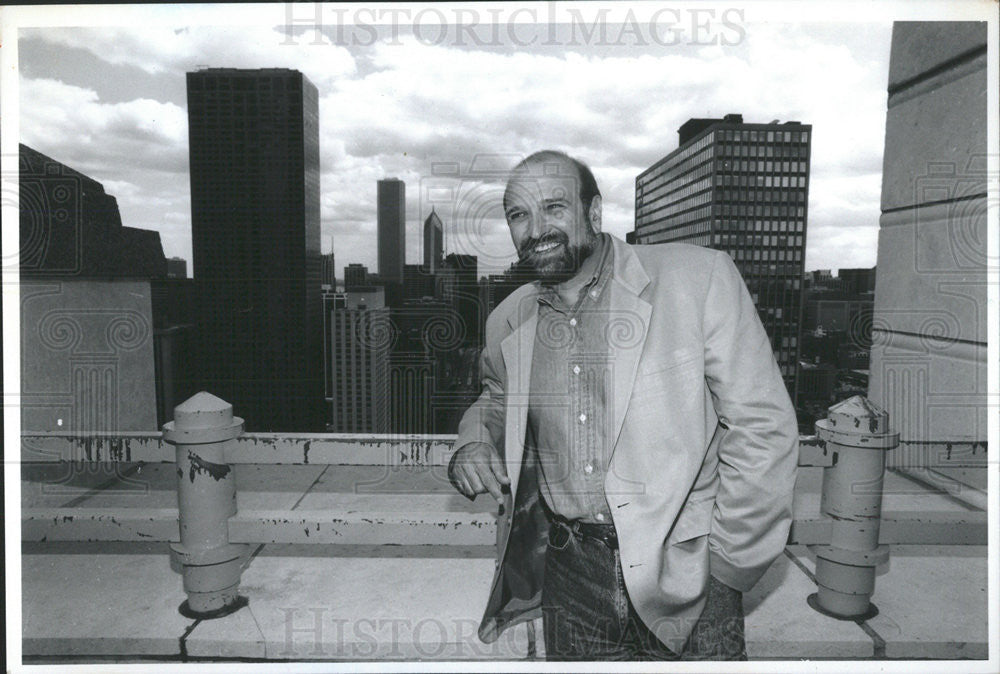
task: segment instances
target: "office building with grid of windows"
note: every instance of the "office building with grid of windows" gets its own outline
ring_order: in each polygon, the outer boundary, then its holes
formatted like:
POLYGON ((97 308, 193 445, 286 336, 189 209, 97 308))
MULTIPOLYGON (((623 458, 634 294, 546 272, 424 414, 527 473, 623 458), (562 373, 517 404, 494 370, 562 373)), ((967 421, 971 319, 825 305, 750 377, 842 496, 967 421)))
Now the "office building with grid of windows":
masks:
POLYGON ((203 388, 231 403, 251 431, 322 431, 324 421, 319 175, 318 89, 300 72, 282 68, 260 69, 207 68, 187 74, 193 264, 199 305, 198 318, 201 348, 197 365, 203 388))
POLYGON ((723 250, 731 256, 742 275, 753 298, 793 400, 795 399, 802 304, 801 300, 807 216, 811 125, 794 122, 758 124, 744 123, 740 114, 717 119, 691 119, 679 128, 679 147, 636 177, 635 196, 635 227, 628 237, 629 242, 643 244, 682 242, 723 250))
POLYGON ((324 312, 327 319, 326 350, 326 372, 327 398, 332 408, 331 422, 327 429, 333 432, 358 433, 387 433, 390 429, 390 406, 389 371, 390 349, 393 332, 389 310, 385 305, 385 295, 383 287, 368 287, 330 295, 326 298, 324 312))

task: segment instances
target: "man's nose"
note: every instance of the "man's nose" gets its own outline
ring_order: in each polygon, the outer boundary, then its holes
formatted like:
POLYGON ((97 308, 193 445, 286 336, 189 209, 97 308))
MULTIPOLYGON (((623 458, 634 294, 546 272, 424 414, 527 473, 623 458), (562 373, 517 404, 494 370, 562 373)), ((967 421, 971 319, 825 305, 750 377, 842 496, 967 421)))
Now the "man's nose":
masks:
POLYGON ((542 215, 535 214, 530 217, 528 232, 529 236, 533 239, 539 238, 544 232, 548 231, 546 217, 543 213, 542 215))
POLYGON ((544 234, 563 229, 564 222, 561 213, 553 213, 543 209, 538 216, 534 219, 538 224, 538 229, 540 234, 544 234))

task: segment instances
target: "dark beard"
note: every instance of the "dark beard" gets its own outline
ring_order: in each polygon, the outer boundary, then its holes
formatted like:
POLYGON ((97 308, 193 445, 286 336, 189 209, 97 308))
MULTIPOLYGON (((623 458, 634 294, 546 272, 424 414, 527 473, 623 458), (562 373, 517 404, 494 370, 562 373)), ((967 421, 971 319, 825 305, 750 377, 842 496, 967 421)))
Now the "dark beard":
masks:
POLYGON ((571 279, 578 271, 584 260, 588 258, 595 250, 598 239, 598 234, 591 234, 587 241, 575 246, 569 246, 567 237, 563 232, 555 232, 539 238, 527 240, 521 250, 530 251, 538 244, 553 241, 563 244, 559 256, 542 258, 529 252, 525 255, 522 254, 518 263, 519 268, 528 270, 545 285, 555 285, 571 279))

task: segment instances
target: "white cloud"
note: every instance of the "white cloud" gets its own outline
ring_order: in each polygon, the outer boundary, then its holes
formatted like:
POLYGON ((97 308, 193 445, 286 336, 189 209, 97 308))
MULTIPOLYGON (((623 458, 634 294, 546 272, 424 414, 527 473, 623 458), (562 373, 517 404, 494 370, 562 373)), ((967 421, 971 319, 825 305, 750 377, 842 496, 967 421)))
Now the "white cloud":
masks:
MULTIPOLYGON (((110 64, 135 66, 151 74, 170 73, 178 75, 206 66, 213 67, 262 68, 286 67, 301 70, 319 87, 324 88, 335 78, 352 74, 356 68, 349 50, 328 43, 324 46, 300 47, 281 44, 285 39, 284 32, 269 26, 192 26, 173 28, 158 26, 119 27, 46 29, 37 33, 47 41, 65 46, 85 49, 110 64)), ((314 40, 312 33, 297 38, 300 44, 307 45, 314 40)))
MULTIPOLYGON (((830 247, 845 261, 873 258, 883 138, 888 27, 879 33, 885 40, 885 61, 864 61, 871 49, 852 34, 815 36, 809 26, 747 25, 746 43, 733 48, 642 50, 514 51, 428 46, 402 34, 398 45, 379 42, 367 49, 313 44, 309 34, 296 37, 297 46, 281 45, 285 34, 270 27, 191 27, 174 30, 149 27, 38 30, 37 35, 53 44, 87 49, 110 64, 131 64, 148 73, 180 77, 199 66, 286 67, 302 70, 319 87, 322 185, 321 210, 324 236, 333 235, 339 266, 356 260, 374 265, 376 180, 391 175, 407 180, 409 261, 420 259, 422 219, 430 210, 421 183, 431 177, 435 162, 457 162, 466 172, 474 160, 499 154, 493 163, 506 168, 518 157, 546 146, 565 150, 590 162, 604 192, 606 230, 622 236, 633 227, 634 175, 677 147, 676 129, 687 119, 741 112, 746 121, 797 120, 814 125, 808 267, 830 247)), ((118 198, 124 212, 141 214, 144 202, 163 210, 160 226, 185 226, 180 216, 187 208, 186 112, 180 107, 144 99, 104 105, 94 92, 47 78, 22 82, 22 135, 63 161, 123 188, 118 198)), ((513 257, 513 250, 497 208, 462 217, 438 206, 457 250, 476 252, 500 269, 513 257)))
POLYGON ((102 103, 95 91, 50 79, 22 79, 20 83, 21 142, 102 183, 107 193, 116 197, 124 225, 160 231, 164 250, 168 256, 180 255, 190 260, 190 216, 187 167, 187 112, 173 104, 144 99, 115 103, 102 103))
POLYGON ((140 99, 119 103, 102 103, 94 91, 49 79, 22 79, 20 85, 21 141, 44 152, 48 148, 57 154, 54 158, 67 163, 75 162, 74 167, 82 171, 97 170, 110 177, 132 175, 135 170, 185 170, 187 162, 187 128, 186 111, 176 105, 147 99, 140 99))

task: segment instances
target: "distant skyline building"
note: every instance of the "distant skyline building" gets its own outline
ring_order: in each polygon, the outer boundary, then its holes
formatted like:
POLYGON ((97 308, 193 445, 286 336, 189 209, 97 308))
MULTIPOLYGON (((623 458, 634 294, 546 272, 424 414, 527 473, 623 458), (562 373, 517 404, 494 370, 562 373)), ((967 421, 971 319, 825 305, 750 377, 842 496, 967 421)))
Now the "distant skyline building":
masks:
POLYGON ((685 242, 728 252, 741 272, 772 342, 772 347, 791 396, 795 398, 800 335, 802 283, 807 219, 811 126, 797 122, 758 124, 744 122, 741 114, 730 114, 721 119, 690 119, 679 128, 679 147, 636 177, 635 196, 635 228, 628 240, 637 243, 685 242))
POLYGON ((437 277, 441 297, 461 320, 462 344, 480 346, 482 331, 485 325, 486 312, 481 301, 478 277, 478 257, 474 255, 451 253, 443 261, 442 268, 437 277))
POLYGON ((349 291, 354 288, 360 286, 369 286, 369 270, 365 265, 358 263, 351 263, 344 268, 344 281, 345 291, 349 291))
POLYGON ((435 274, 440 270, 443 259, 443 224, 433 207, 424 222, 423 241, 423 265, 429 274, 435 274))
POLYGON ((300 72, 284 68, 260 69, 209 68, 187 73, 193 254, 194 274, 200 302, 201 342, 205 348, 199 363, 205 389, 233 404, 235 413, 245 419, 248 431, 308 432, 323 429, 321 256, 320 239, 318 89, 300 72))
POLYGON ((166 278, 172 278, 183 279, 187 278, 187 262, 184 258, 176 257, 177 256, 166 259, 166 278))
POLYGON ((420 299, 426 297, 434 297, 435 293, 435 284, 436 276, 429 273, 423 265, 417 264, 408 264, 404 265, 403 288, 403 300, 420 299))
POLYGON ((861 295, 867 293, 873 293, 875 289, 876 271, 876 267, 869 268, 844 268, 838 269, 838 276, 841 280, 842 289, 846 293, 853 295, 861 295))
POLYGON ((435 433, 435 403, 441 356, 460 347, 461 327, 460 320, 446 301, 427 297, 404 301, 400 306, 390 308, 395 340, 390 358, 389 387, 391 399, 390 424, 392 433, 417 434, 435 433))
POLYGON ((329 431, 348 433, 387 433, 390 429, 389 364, 393 335, 393 330, 383 288, 371 287, 366 290, 334 294, 327 301, 328 334, 326 363, 328 399, 332 409, 329 431))
MULTIPOLYGON (((537 278, 534 272, 515 261, 504 272, 497 274, 491 274, 481 285, 480 295, 483 308, 487 315, 493 311, 502 301, 520 286, 533 281, 537 278)), ((632 239, 632 233, 628 233, 628 239, 632 239)))
POLYGON ((378 181, 377 192, 378 274, 383 282, 398 283, 403 282, 403 269, 405 262, 405 182, 395 178, 387 178, 378 181))
POLYGON ((322 255, 321 285, 327 285, 332 287, 336 286, 335 256, 333 252, 322 255))

